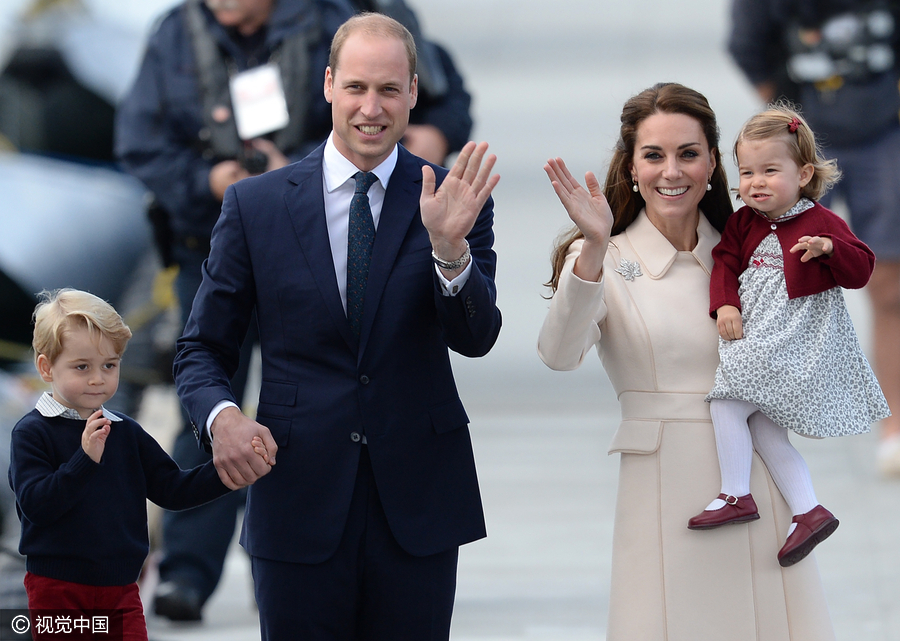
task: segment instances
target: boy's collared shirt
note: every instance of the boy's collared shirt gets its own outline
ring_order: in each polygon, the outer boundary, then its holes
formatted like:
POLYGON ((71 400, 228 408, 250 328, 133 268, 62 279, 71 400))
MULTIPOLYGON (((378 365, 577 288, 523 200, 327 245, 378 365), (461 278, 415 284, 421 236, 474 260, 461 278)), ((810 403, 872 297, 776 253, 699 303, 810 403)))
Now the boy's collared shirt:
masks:
MULTIPOLYGON (((36 403, 35 408, 41 415, 48 418, 59 417, 75 420, 86 420, 80 416, 76 410, 67 407, 55 400, 49 392, 44 392, 36 403)), ((111 421, 116 422, 123 420, 123 419, 101 406, 103 412, 103 416, 111 421)))

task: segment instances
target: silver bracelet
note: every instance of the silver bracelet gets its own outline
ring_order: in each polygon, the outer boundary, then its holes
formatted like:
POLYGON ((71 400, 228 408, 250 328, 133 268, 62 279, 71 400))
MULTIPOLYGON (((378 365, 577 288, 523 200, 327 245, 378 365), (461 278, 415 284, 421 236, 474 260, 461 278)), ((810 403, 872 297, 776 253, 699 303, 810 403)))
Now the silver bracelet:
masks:
POLYGON ((464 239, 466 246, 464 253, 458 259, 451 261, 447 261, 439 257, 433 249, 432 253, 432 257, 435 264, 441 268, 450 271, 456 270, 464 266, 471 257, 470 247, 468 241, 464 239))

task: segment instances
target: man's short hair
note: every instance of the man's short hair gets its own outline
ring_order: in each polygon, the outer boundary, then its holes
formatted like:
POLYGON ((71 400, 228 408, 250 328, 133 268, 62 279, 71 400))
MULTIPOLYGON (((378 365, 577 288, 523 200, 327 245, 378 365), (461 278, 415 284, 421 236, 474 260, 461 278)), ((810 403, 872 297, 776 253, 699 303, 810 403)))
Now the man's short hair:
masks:
POLYGON ((410 84, 415 76, 417 65, 417 52, 414 38, 407 28, 394 19, 382 14, 371 12, 363 12, 352 17, 342 24, 336 32, 331 45, 329 60, 329 65, 333 74, 337 71, 339 54, 348 37, 357 31, 361 31, 367 35, 386 38, 396 38, 402 42, 406 50, 410 72, 410 84))
POLYGON ((35 353, 35 361, 41 353, 53 364, 63 349, 65 334, 76 327, 86 327, 90 333, 96 332, 110 340, 116 353, 121 356, 124 352, 132 333, 121 317, 110 304, 96 296, 87 292, 69 288, 41 292, 39 296, 41 301, 36 307, 33 315, 34 329, 32 345, 35 353))

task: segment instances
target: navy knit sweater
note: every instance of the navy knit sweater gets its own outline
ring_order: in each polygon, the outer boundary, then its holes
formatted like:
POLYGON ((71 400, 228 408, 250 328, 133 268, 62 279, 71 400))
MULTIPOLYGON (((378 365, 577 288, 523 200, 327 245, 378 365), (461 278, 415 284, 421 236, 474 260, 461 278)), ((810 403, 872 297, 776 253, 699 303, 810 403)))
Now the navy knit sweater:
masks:
POLYGON ((183 472, 154 439, 134 420, 124 416, 122 421, 113 423, 99 465, 86 455, 81 446, 81 437, 86 422, 60 417, 48 418, 33 410, 19 421, 12 432, 9 481, 17 500, 17 510, 21 523, 20 552, 27 557, 26 566, 30 572, 46 577, 95 586, 127 585, 136 581, 149 548, 146 499, 166 509, 179 510, 200 505, 228 493, 211 462, 183 472))

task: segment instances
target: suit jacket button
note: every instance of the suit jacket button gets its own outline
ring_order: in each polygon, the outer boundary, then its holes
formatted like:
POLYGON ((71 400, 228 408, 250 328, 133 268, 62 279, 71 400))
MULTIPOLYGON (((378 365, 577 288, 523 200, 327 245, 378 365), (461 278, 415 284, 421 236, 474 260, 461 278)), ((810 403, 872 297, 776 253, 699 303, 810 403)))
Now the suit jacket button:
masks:
POLYGON ((355 443, 359 443, 362 439, 361 435, 357 432, 352 432, 350 436, 351 441, 355 443))
POLYGON ((360 383, 364 385, 367 385, 370 381, 369 377, 366 375, 361 375, 359 379, 360 383))

